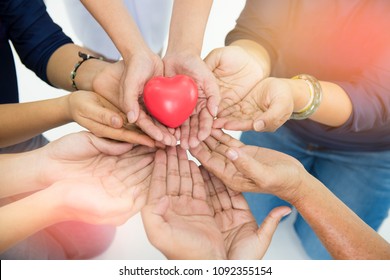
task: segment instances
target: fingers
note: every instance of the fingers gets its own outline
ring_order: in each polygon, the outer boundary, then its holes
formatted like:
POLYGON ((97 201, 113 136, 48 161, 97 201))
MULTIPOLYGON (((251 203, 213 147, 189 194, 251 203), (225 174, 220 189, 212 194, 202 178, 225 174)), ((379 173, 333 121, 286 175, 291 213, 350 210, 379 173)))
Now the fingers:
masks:
POLYGON ((226 187, 221 180, 220 180, 211 173, 210 174, 210 181, 215 192, 217 198, 219 202, 220 209, 221 211, 225 211, 229 209, 232 209, 233 206, 229 195, 226 187))
POLYGON ((149 193, 148 200, 148 204, 152 204, 155 203, 167 194, 167 156, 165 150, 157 150, 155 157, 154 163, 154 167, 152 173, 149 193))
POLYGON ((190 169, 192 177, 193 183, 192 197, 199 200, 206 201, 208 196, 207 197, 207 193, 203 179, 200 169, 195 162, 191 161, 190 162, 190 169))
POLYGON ((144 77, 139 77, 139 71, 133 71, 131 64, 126 66, 121 78, 121 82, 119 87, 124 111, 126 112, 128 123, 135 123, 139 116, 139 112, 140 110, 138 100, 139 96, 142 94, 142 90, 145 82, 146 82, 144 77))
POLYGON ((85 134, 90 140, 94 147, 103 154, 110 155, 114 156, 123 154, 131 150, 133 146, 133 145, 129 143, 119 142, 107 139, 101 138, 96 136, 91 133, 85 133, 85 134))
POLYGON ((193 185, 192 176, 190 168, 190 163, 187 156, 186 151, 182 149, 179 147, 177 147, 177 151, 179 163, 180 181, 180 190, 179 194, 181 195, 192 196, 193 189, 193 185))
POLYGON ((265 253, 270 244, 273 236, 281 219, 285 216, 291 213, 291 208, 290 208, 286 206, 279 206, 281 207, 274 208, 268 215, 260 226, 257 232, 258 237, 260 241, 261 251, 265 253))
POLYGON ((209 113, 213 118, 217 116, 218 111, 218 107, 220 103, 221 99, 220 94, 219 87, 216 80, 215 76, 213 75, 211 71, 209 71, 204 79, 204 86, 205 84, 204 91, 207 98, 207 108, 209 112, 209 113))
POLYGON ((168 171, 167 178, 167 195, 176 196, 178 196, 180 191, 180 183, 181 181, 179 167, 179 162, 176 147, 167 147, 166 150, 167 155, 168 159, 167 164, 168 171))
MULTIPOLYGON (((263 178, 266 178, 267 174, 267 170, 265 166, 261 163, 257 161, 253 158, 240 150, 239 148, 235 147, 231 147, 226 151, 226 155, 233 163, 237 170, 243 174, 243 176, 248 178, 254 181, 256 183, 252 186, 260 185, 259 186, 263 185, 263 178)), ((254 192, 257 189, 249 189, 244 191, 250 191, 254 192)))
POLYGON ((199 119, 199 126, 197 135, 197 139, 200 141, 202 141, 206 139, 210 134, 212 129, 214 118, 214 116, 210 114, 207 110, 203 109, 202 109, 198 117, 199 119))
POLYGON ((292 109, 290 103, 283 102, 283 100, 276 100, 271 103, 268 109, 257 118, 253 122, 253 130, 258 131, 267 131, 271 132, 275 131, 287 121, 290 117, 292 113, 292 109))
POLYGON ((189 149, 190 145, 189 147, 190 128, 190 119, 192 118, 188 118, 180 127, 180 146, 184 149, 186 150, 189 149))
POLYGON ((214 210, 215 214, 218 213, 222 212, 222 207, 219 201, 216 191, 212 182, 211 179, 209 172, 207 172, 207 170, 203 168, 201 168, 201 172, 205 185, 208 190, 209 194, 209 204, 214 210))
POLYGON ((154 122, 151 117, 146 114, 143 110, 141 110, 139 116, 139 117, 136 123, 146 134, 157 141, 161 142, 165 145, 171 146, 175 146, 177 142, 177 141, 174 135, 173 135, 169 132, 168 128, 164 127, 163 125, 154 123, 154 122))
POLYGON ((123 119, 119 111, 120 110, 114 111, 113 108, 110 109, 105 106, 102 101, 103 98, 100 98, 100 100, 97 100, 97 104, 92 102, 87 104, 86 103, 83 111, 83 115, 86 116, 91 120, 108 126, 114 128, 121 128, 123 125, 123 119))
POLYGON ((200 126, 199 119, 199 115, 195 115, 190 118, 190 125, 189 146, 192 147, 196 147, 200 142, 198 138, 199 124, 200 126))

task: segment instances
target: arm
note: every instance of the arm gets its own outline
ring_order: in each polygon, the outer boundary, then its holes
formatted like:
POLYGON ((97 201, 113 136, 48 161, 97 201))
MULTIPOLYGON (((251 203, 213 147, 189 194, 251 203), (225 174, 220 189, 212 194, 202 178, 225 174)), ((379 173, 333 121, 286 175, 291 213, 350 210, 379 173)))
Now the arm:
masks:
POLYGON ((163 69, 161 59, 148 48, 136 24, 132 18, 123 2, 119 0, 112 1, 110 0, 99 1, 87 0, 80 0, 83 4, 105 30, 116 46, 124 59, 126 66, 121 81, 122 85, 120 89, 121 103, 121 108, 127 115, 129 122, 133 123, 139 118, 139 110, 138 97, 142 94, 144 85, 150 78, 163 74, 163 69))
POLYGON ((0 147, 5 147, 28 140, 34 136, 53 128, 59 126, 69 123, 72 119, 69 113, 68 100, 68 96, 64 96, 62 97, 40 101, 15 104, 4 104, 0 105, 0 147))
POLYGON ((334 259, 390 259, 390 244, 363 221, 341 201, 330 192, 323 184, 310 175, 297 189, 297 196, 292 199, 296 208, 312 228, 334 259))
POLYGON ((0 147, 3 147, 22 142, 48 130, 65 124, 74 121, 99 136, 131 143, 137 143, 149 146, 154 146, 154 141, 134 126, 123 127, 125 118, 121 112, 114 106, 102 97, 92 92, 82 91, 78 91, 61 97, 47 100, 33 102, 13 104, 4 104, 0 105, 0 147))
POLYGON ((366 224, 343 203, 338 199, 322 184, 308 173, 297 160, 282 153, 267 149, 246 145, 228 135, 216 130, 204 145, 190 151, 204 166, 222 180, 228 187, 240 191, 258 192, 272 194, 293 204, 313 229, 330 253, 336 259, 388 259, 390 255, 390 244, 366 224))
MULTIPOLYGON (((65 136, 39 149, 25 153, 4 155, 0 155, 0 170, 3 175, 0 184, 0 197, 5 197, 38 190, 45 188, 60 180, 84 177, 99 178, 103 176, 109 175, 119 179, 126 177, 126 174, 132 174, 140 168, 145 169, 140 173, 148 171, 149 165, 152 162, 155 149, 140 145, 133 148, 131 144, 107 140, 97 137, 90 133, 86 132, 80 132, 65 136)), ((137 193, 139 196, 143 193, 142 191, 137 193)))
POLYGON ((197 166, 194 162, 188 161, 186 151, 178 147, 170 147, 165 151, 161 150, 157 151, 151 181, 147 204, 142 210, 142 218, 148 238, 153 245, 160 250, 169 259, 259 259, 263 257, 271 241, 272 236, 281 218, 291 212, 288 207, 274 208, 259 228, 242 194, 228 190, 222 182, 204 169, 197 166))
POLYGON ((55 197, 51 197, 48 192, 38 192, 15 202, 5 205, 0 208, 0 221, 2 228, 0 235, 0 252, 4 251, 16 244, 16 243, 53 224, 59 222, 58 216, 60 213, 57 208, 55 197))
POLYGON ((198 56, 201 55, 204 34, 213 1, 211 0, 192 1, 186 0, 176 0, 174 3, 170 27, 167 53, 173 53, 187 51, 191 52, 198 56))
MULTIPOLYGON (((0 252, 1 252, 11 247, 18 242, 39 231, 49 226, 60 222, 69 221, 78 221, 93 224, 104 224, 121 225, 141 209, 146 199, 145 184, 143 181, 147 180, 149 173, 142 170, 147 166, 142 167, 129 172, 118 178, 113 176, 89 177, 82 177, 69 180, 58 181, 46 189, 34 193, 17 201, 6 205, 0 208, 0 221, 2 228, 0 235, 0 252)), ((146 168, 150 171, 152 168, 146 168)))
POLYGON ((217 114, 220 101, 219 89, 215 78, 210 70, 201 58, 201 53, 204 34, 213 0, 192 1, 186 0, 184 1, 174 1, 167 51, 163 59, 164 65, 164 75, 168 77, 180 74, 187 75, 193 78, 198 86, 199 92, 198 102, 193 114, 187 121, 183 123, 179 129, 181 146, 187 150, 190 146, 196 146, 209 135, 211 130, 213 119, 217 114))
MULTIPOLYGON (((206 62, 213 71, 219 81, 222 100, 218 117, 214 123, 214 127, 235 130, 274 131, 290 118, 291 114, 304 108, 310 100, 310 89, 307 83, 301 79, 292 79, 272 78, 268 77, 271 68, 270 61, 270 56, 265 48, 251 40, 240 39, 231 43, 228 47, 214 50, 206 58, 206 62), (240 57, 241 64, 236 62, 236 57, 240 57)), ((319 81, 323 92, 319 109, 309 118, 319 123, 333 127, 340 127, 349 120, 353 109, 351 99, 345 90, 336 83, 319 81)))

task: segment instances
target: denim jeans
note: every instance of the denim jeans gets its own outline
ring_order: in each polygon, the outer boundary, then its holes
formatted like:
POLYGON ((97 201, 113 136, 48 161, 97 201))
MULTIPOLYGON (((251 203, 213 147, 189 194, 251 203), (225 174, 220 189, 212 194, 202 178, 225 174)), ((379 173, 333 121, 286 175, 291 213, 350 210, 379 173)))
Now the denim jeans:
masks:
MULTIPOLYGON (((240 141, 248 145, 254 145, 272 149, 291 155, 300 161, 308 171, 325 185, 363 220, 374 229, 377 230, 387 216, 390 205, 390 151, 366 152, 336 151, 322 148, 310 143, 306 143, 286 127, 281 127, 275 133, 264 133, 251 131, 242 133, 240 141)), ((294 223, 294 228, 308 256, 313 259, 332 259, 329 254, 310 227, 299 214, 294 223)), ((244 193, 246 198, 259 225, 273 207, 290 204, 272 195, 263 194, 244 193)))

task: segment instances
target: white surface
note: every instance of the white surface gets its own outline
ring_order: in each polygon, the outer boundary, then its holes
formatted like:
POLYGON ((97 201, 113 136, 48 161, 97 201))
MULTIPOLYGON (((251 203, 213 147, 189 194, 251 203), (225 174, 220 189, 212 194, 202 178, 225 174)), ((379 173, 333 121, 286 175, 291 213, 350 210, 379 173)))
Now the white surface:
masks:
MULTIPOLYGON (((164 256, 150 245, 144 232, 140 215, 136 215, 122 226, 118 227, 117 235, 111 247, 96 259, 164 259, 164 256)), ((241 0, 215 0, 205 37, 204 44, 203 56, 207 54, 213 48, 223 46, 226 33, 233 27, 245 1, 241 0)), ((264 259, 308 259, 305 254, 291 225, 295 216, 295 212, 283 222, 279 226, 275 234, 271 245, 264 259)), ((30 71, 18 63, 17 66, 21 98, 21 102, 51 98, 64 94, 67 92, 52 88, 42 82, 30 71)), ((67 19, 65 15, 62 1, 56 0, 47 0, 49 11, 56 22, 61 25, 65 32, 77 42, 67 19)), ((83 129, 76 124, 69 124, 44 133, 51 140, 56 139, 66 134, 83 129)), ((382 236, 390 242, 390 221, 388 218, 384 223, 379 231, 382 236)), ((233 136, 237 137, 240 135, 236 132, 233 136)))

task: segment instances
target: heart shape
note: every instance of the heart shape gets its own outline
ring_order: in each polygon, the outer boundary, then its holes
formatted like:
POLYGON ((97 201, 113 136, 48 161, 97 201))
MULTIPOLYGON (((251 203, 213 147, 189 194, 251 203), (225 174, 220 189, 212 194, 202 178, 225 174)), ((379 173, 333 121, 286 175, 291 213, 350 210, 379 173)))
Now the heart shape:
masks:
POLYGON ((145 84, 143 97, 146 108, 151 115, 161 123, 169 127, 174 128, 179 127, 192 113, 196 105, 198 97, 198 92, 196 83, 189 77, 185 75, 179 75, 172 77, 165 77, 159 76, 151 79, 145 84))

